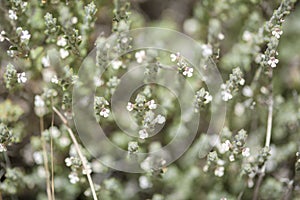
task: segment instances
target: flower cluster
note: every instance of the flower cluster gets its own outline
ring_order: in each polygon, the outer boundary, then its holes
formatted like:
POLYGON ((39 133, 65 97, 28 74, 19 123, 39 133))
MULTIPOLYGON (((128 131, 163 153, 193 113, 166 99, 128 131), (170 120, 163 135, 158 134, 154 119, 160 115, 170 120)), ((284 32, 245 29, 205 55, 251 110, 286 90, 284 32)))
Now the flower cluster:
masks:
POLYGON ((208 91, 207 91, 203 88, 200 89, 200 90, 196 92, 194 104, 195 108, 195 112, 200 112, 198 111, 204 107, 204 106, 208 104, 212 101, 212 97, 209 93, 208 91))
POLYGON ((225 82, 227 83, 221 85, 221 90, 222 90, 221 94, 222 98, 224 101, 228 101, 233 98, 233 96, 238 89, 239 85, 241 85, 241 86, 245 84, 245 79, 243 78, 243 74, 240 68, 239 67, 232 69, 232 74, 229 75, 229 80, 225 82))
POLYGON ((104 117, 105 118, 109 117, 110 111, 109 107, 107 106, 109 106, 109 102, 103 97, 97 97, 99 96, 95 97, 94 104, 94 108, 97 120, 98 121, 100 121, 100 117, 104 117))
POLYGON ((184 76, 188 77, 192 77, 193 75, 194 69, 191 67, 189 65, 181 55, 178 51, 176 54, 171 54, 170 56, 171 62, 177 63, 176 64, 178 68, 178 71, 184 75, 184 76))

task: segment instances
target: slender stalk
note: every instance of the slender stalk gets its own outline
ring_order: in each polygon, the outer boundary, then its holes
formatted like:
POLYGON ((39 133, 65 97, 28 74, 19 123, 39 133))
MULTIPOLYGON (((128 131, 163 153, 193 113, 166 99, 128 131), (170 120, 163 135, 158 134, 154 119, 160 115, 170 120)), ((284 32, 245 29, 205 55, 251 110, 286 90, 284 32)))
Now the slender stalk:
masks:
MULTIPOLYGON (((269 93, 268 105, 268 109, 267 126, 265 143, 265 147, 270 147, 271 138, 272 132, 273 114, 273 89, 272 80, 273 72, 271 68, 269 71, 269 77, 268 77, 270 81, 269 87, 270 95, 269 93)), ((257 180, 254 192, 253 199, 253 200, 257 200, 259 195, 259 190, 262 182, 265 175, 266 165, 266 163, 265 162, 261 169, 259 177, 257 180)))
POLYGON ((50 185, 50 180, 49 180, 50 178, 48 162, 47 152, 46 147, 46 143, 44 138, 42 134, 42 133, 44 129, 44 124, 43 117, 40 117, 40 127, 41 137, 43 153, 44 165, 46 176, 46 180, 47 194, 48 200, 52 200, 51 189, 50 185))
MULTIPOLYGON (((52 135, 54 124, 54 112, 52 112, 51 128, 50 135, 50 143, 51 159, 51 189, 52 199, 55 200, 55 195, 54 178, 54 161, 53 144, 53 135, 52 135)), ((52 102, 53 98, 52 100, 51 98, 51 104, 52 102)))
POLYGON ((66 125, 67 129, 68 132, 75 146, 75 148, 83 165, 83 167, 87 173, 86 174, 90 187, 93 197, 94 200, 96 200, 98 199, 96 193, 93 181, 89 172, 88 171, 87 165, 85 157, 84 157, 79 145, 74 134, 72 130, 69 126, 66 118, 54 107, 52 107, 54 111, 60 118, 65 125, 66 125))

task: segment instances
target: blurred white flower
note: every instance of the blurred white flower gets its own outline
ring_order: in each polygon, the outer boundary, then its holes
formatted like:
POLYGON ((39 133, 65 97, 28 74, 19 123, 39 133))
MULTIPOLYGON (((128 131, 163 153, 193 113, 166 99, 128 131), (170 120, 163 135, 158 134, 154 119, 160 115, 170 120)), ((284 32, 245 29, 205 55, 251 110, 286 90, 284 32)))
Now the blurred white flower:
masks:
POLYGON ((205 45, 207 44, 203 45, 202 46, 202 54, 204 57, 208 57, 212 55, 213 53, 212 48, 210 44, 205 45))
POLYGON ((224 40, 225 37, 223 33, 219 33, 218 36, 219 41, 220 40, 224 40))
POLYGON ((129 101, 126 107, 129 112, 133 110, 134 107, 132 103, 130 102, 129 101))
POLYGON ((149 135, 145 129, 143 129, 139 131, 139 137, 140 139, 144 139, 149 137, 149 135))
POLYGON ((21 35, 20 40, 21 38, 21 43, 27 43, 31 37, 31 36, 27 30, 25 30, 21 32, 21 35))
POLYGON ((279 61, 279 60, 274 57, 270 57, 270 58, 267 63, 269 64, 267 65, 269 65, 273 68, 275 68, 279 61))
POLYGON ((118 60, 115 60, 111 62, 112 68, 116 70, 118 70, 122 65, 123 64, 122 61, 118 60))
POLYGON ((165 123, 166 119, 165 117, 159 114, 158 116, 157 114, 157 117, 155 119, 158 124, 162 124, 165 123))
POLYGON ((233 154, 232 153, 229 157, 229 161, 231 161, 231 162, 235 161, 235 158, 233 154))
POLYGON ((275 27, 272 32, 272 35, 276 37, 277 39, 281 39, 280 38, 283 33, 283 32, 279 27, 275 27))
POLYGON ((143 61, 146 57, 146 52, 144 50, 140 50, 142 51, 139 51, 135 53, 135 57, 138 63, 142 63, 143 61))
POLYGON ((251 156, 250 155, 250 149, 248 148, 244 148, 242 151, 242 156, 247 157, 251 156))
POLYGON ((147 104, 150 110, 151 109, 152 110, 157 108, 157 105, 154 100, 149 100, 151 101, 147 102, 147 104))
POLYGON ((229 151, 229 150, 231 146, 231 142, 228 140, 227 140, 218 147, 220 148, 218 148, 220 153, 223 154, 228 151, 229 151))
POLYGON ((63 47, 67 45, 67 40, 62 36, 60 36, 57 41, 57 45, 63 47))
POLYGON ((60 49, 59 54, 60 52, 60 57, 63 59, 67 58, 69 55, 69 51, 68 51, 64 49, 60 49))
POLYGON ((102 108, 100 112, 100 116, 104 116, 102 117, 107 118, 109 116, 110 110, 106 108, 102 108))
POLYGON ((70 181, 70 183, 75 184, 78 182, 79 182, 80 179, 79 178, 76 172, 71 172, 68 176, 68 177, 70 181))
POLYGON ((43 163, 43 157, 42 153, 38 151, 39 152, 34 152, 33 155, 33 159, 36 164, 38 164, 38 165, 43 163))
POLYGON ((17 79, 18 83, 26 83, 27 82, 27 78, 25 72, 21 72, 23 73, 17 73, 17 79))
POLYGON ((5 39, 5 33, 6 35, 5 31, 1 31, 0 34, 0 42, 3 42, 5 39))
POLYGON ((42 61, 42 65, 45 67, 49 67, 50 65, 50 59, 48 55, 45 56, 41 58, 43 59, 40 61, 42 61))
POLYGON ((222 166, 220 166, 216 168, 214 172, 215 176, 222 177, 224 174, 224 167, 222 166))
POLYGON ((180 57, 180 53, 178 52, 176 54, 172 54, 171 53, 170 58, 172 62, 178 61, 180 57))
POLYGON ((1 143, 0 144, 0 152, 6 152, 7 150, 5 146, 1 143))
POLYGON ((18 18, 16 12, 12 10, 9 10, 8 13, 9 18, 12 20, 17 20, 18 18))
POLYGON ((252 33, 247 30, 245 31, 244 32, 242 38, 243 40, 247 42, 251 40, 252 40, 252 33))
POLYGON ((51 78, 51 82, 55 84, 58 84, 59 82, 59 81, 56 75, 55 75, 51 78))
POLYGON ((192 77, 194 69, 190 67, 185 67, 183 73, 183 75, 188 77, 192 77))
POLYGON ((222 91, 221 94, 222 98, 224 101, 228 101, 229 100, 233 98, 231 97, 233 97, 231 93, 225 90, 226 91, 222 91))
POLYGON ((144 189, 151 188, 153 185, 148 177, 144 176, 140 176, 139 179, 139 184, 140 188, 144 189))
POLYGON ((68 156, 65 160, 66 166, 70 167, 72 164, 72 159, 69 157, 68 156))

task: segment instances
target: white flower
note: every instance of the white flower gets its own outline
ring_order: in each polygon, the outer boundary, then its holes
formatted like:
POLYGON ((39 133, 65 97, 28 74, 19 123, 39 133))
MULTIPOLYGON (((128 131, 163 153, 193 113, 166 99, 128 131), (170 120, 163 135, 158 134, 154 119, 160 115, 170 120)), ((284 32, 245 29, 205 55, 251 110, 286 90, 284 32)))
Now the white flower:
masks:
POLYGON ((233 97, 231 93, 225 90, 226 91, 222 91, 221 94, 222 98, 224 101, 228 101, 229 100, 233 98, 231 97, 233 97))
POLYGON ((252 38, 252 33, 247 30, 245 31, 244 32, 242 38, 245 42, 246 40, 246 42, 251 40, 252 38))
POLYGON ((61 137, 59 140, 59 143, 61 147, 67 147, 71 142, 69 138, 67 137, 63 137, 65 136, 61 137))
POLYGON ((252 97, 253 96, 253 92, 251 88, 252 87, 246 86, 245 86, 242 91, 242 94, 247 97, 252 97))
POLYGON ((33 159, 36 164, 38 164, 38 165, 43 163, 43 156, 41 152, 34 152, 33 155, 33 159))
POLYGON ((139 147, 138 143, 134 141, 130 141, 128 144, 128 151, 131 152, 137 152, 139 147))
POLYGON ((239 82, 240 85, 244 85, 245 83, 245 79, 241 78, 239 82))
POLYGON ((43 59, 41 60, 44 67, 49 67, 50 65, 50 59, 48 55, 41 58, 43 59))
POLYGON ((219 41, 220 40, 224 40, 225 37, 223 33, 219 33, 218 36, 219 41))
POLYGON ((0 144, 0 152, 6 152, 7 150, 5 146, 1 143, 0 144))
POLYGON ((126 107, 129 112, 133 110, 134 107, 132 103, 130 102, 129 101, 126 107))
POLYGON ((75 183, 79 182, 80 179, 79 178, 76 172, 71 172, 68 176, 68 178, 71 180, 69 181, 73 184, 77 184, 75 183))
POLYGON ((156 116, 155 120, 158 124, 162 124, 165 123, 166 119, 165 117, 159 114, 158 116, 157 114, 157 118, 156 116))
POLYGON ((85 167, 82 171, 82 173, 86 175, 87 174, 91 174, 92 173, 92 169, 90 164, 86 164, 86 169, 85 167))
POLYGON ((58 84, 59 81, 56 75, 55 75, 51 78, 51 82, 55 84, 58 84))
POLYGON ((220 145, 219 150, 220 153, 223 154, 228 151, 229 151, 229 150, 231 146, 231 144, 229 140, 226 140, 225 142, 220 145))
POLYGON ((204 98, 205 99, 204 103, 207 104, 211 102, 212 100, 212 96, 206 91, 204 98))
POLYGON ((21 72, 23 73, 17 73, 17 79, 18 83, 26 83, 27 79, 25 72, 21 72))
POLYGON ((118 70, 122 65, 123 64, 122 61, 118 60, 115 60, 111 62, 112 68, 116 70, 118 70))
POLYGON ((3 42, 5 40, 5 36, 4 35, 6 34, 5 31, 1 31, 0 36, 0 42, 3 42))
POLYGON ((270 57, 270 58, 267 63, 273 68, 275 68, 279 61, 279 60, 274 57, 270 57))
POLYGON ((102 117, 107 118, 109 116, 110 110, 106 108, 102 108, 100 112, 100 116, 104 116, 102 117))
POLYGON ((8 11, 9 18, 13 20, 17 20, 18 18, 15 11, 11 10, 8 11))
POLYGON ((35 107, 44 107, 45 106, 45 102, 44 101, 40 95, 37 95, 36 94, 34 103, 35 107))
POLYGON ((100 80, 102 79, 98 77, 94 77, 94 83, 96 87, 99 87, 103 85, 104 84, 103 80, 100 80))
POLYGON ((222 166, 218 167, 217 167, 214 172, 215 176, 222 177, 224 174, 224 167, 222 166))
POLYGON ((193 68, 189 67, 185 67, 183 73, 183 75, 188 77, 192 77, 193 73, 193 68))
POLYGON ((208 57, 212 55, 213 51, 212 52, 212 48, 210 44, 206 44, 208 45, 202 45, 202 54, 204 57, 208 57))
POLYGON ((206 172, 208 171, 209 167, 210 166, 206 165, 203 167, 203 171, 206 172))
POLYGON ((139 184, 140 188, 144 189, 151 188, 153 185, 148 177, 144 176, 140 176, 139 179, 139 184))
POLYGON ((76 17, 72 17, 71 20, 72 23, 75 24, 78 22, 78 18, 76 17))
POLYGON ((275 27, 272 32, 272 35, 276 37, 277 39, 281 39, 280 38, 283 33, 283 32, 280 28, 276 27, 275 27))
POLYGON ((144 50, 140 50, 142 51, 139 51, 135 53, 135 57, 138 63, 142 63, 145 58, 146 58, 146 54, 144 50))
POLYGON ((139 138, 144 139, 149 137, 149 136, 146 130, 144 129, 143 129, 139 131, 139 138))
POLYGON ((24 43, 28 42, 31 37, 31 36, 27 30, 25 30, 21 32, 21 37, 20 38, 22 43, 24 43))
POLYGON ((143 170, 148 171, 150 171, 152 167, 151 168, 152 164, 151 166, 152 161, 151 157, 147 157, 146 159, 141 162, 140 166, 143 170))
POLYGON ((68 156, 65 160, 66 166, 70 167, 72 164, 72 159, 69 157, 68 156))
POLYGON ((151 101, 147 102, 147 104, 150 110, 151 109, 152 110, 157 108, 157 105, 154 100, 149 100, 151 101))
POLYGON ((232 153, 229 157, 229 161, 231 161, 231 162, 235 161, 235 158, 233 154, 232 153))
POLYGON ((247 157, 251 156, 250 155, 250 149, 248 148, 244 148, 242 151, 242 156, 247 157))
POLYGON ((62 36, 60 36, 57 41, 57 45, 63 47, 67 45, 67 40, 62 36))
POLYGON ((170 57, 172 62, 178 61, 180 57, 180 53, 178 52, 175 54, 171 54, 170 57))
POLYGON ((60 52, 60 56, 63 60, 64 59, 69 56, 69 51, 68 51, 64 49, 60 49, 59 54, 60 52))

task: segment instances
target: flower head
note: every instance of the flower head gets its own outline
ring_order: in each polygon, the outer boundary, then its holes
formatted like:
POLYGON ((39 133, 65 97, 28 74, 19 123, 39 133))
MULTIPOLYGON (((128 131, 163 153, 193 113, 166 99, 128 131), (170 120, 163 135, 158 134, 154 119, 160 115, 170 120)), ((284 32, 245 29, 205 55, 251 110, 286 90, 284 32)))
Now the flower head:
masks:
POLYGON ((0 42, 3 42, 5 39, 5 33, 6 35, 5 31, 1 31, 0 34, 0 42))
POLYGON ((110 110, 106 108, 102 108, 100 112, 100 116, 104 116, 102 117, 107 118, 109 116, 110 110))
POLYGON ((21 72, 23 73, 18 73, 17 75, 17 79, 18 83, 26 83, 27 79, 25 72, 21 72))
POLYGON ((183 75, 188 77, 192 77, 194 69, 190 67, 185 67, 183 73, 183 75))
POLYGON ((142 139, 148 138, 149 136, 148 132, 144 129, 143 129, 139 131, 139 138, 142 139))
POLYGON ((8 13, 9 18, 12 20, 17 20, 18 18, 16 12, 13 10, 9 10, 8 13))
POLYGON ((276 37, 277 39, 281 39, 280 38, 283 33, 283 32, 279 27, 275 27, 272 31, 272 35, 276 37))
POLYGON ((154 100, 149 100, 151 101, 147 102, 147 104, 150 110, 156 109, 157 107, 157 105, 154 100))
POLYGON ((134 109, 134 105, 130 102, 129 101, 126 107, 129 112, 133 110, 134 109))
POLYGON ((138 63, 142 63, 143 61, 144 59, 145 61, 146 56, 146 52, 143 50, 136 52, 135 55, 136 60, 138 63))
POLYGON ((274 57, 270 57, 270 58, 267 63, 269 64, 267 65, 269 65, 273 68, 275 68, 279 62, 279 60, 274 57))
POLYGON ((20 36, 21 42, 22 43, 27 43, 31 37, 31 35, 30 35, 28 30, 25 30, 21 32, 21 38, 20 36))

